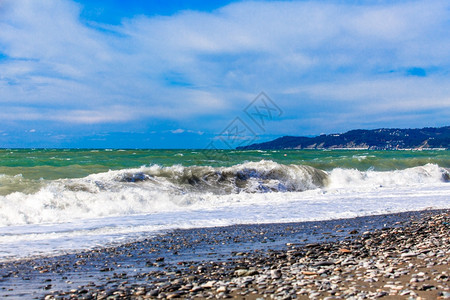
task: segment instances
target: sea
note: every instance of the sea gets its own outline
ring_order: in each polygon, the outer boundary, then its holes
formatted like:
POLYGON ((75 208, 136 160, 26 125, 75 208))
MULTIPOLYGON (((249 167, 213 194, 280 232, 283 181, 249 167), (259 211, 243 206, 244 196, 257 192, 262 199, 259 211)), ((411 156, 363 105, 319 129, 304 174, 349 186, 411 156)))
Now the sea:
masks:
POLYGON ((50 256, 118 245, 153 237, 174 229, 196 228, 242 224, 297 222, 338 219, 418 210, 450 208, 450 150, 408 151, 326 150, 286 150, 248 151, 226 150, 140 150, 116 149, 0 149, 0 261, 9 261, 39 256, 50 256))

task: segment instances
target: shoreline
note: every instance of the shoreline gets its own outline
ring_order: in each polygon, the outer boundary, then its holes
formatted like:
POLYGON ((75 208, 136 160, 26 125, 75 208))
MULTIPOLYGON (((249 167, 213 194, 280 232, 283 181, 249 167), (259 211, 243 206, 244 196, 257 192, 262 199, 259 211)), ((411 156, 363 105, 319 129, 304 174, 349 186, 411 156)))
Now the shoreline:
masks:
POLYGON ((176 230, 146 240, 109 248, 86 251, 80 253, 0 263, 0 297, 25 298, 72 298, 99 299, 128 297, 137 298, 182 298, 233 297, 255 299, 259 297, 267 298, 271 295, 286 299, 297 297, 305 299, 330 297, 340 299, 363 293, 368 298, 398 296, 405 298, 421 296, 450 298, 449 281, 450 248, 449 209, 420 211, 325 221, 294 223, 260 224, 176 230), (424 263, 427 259, 433 262, 424 263))

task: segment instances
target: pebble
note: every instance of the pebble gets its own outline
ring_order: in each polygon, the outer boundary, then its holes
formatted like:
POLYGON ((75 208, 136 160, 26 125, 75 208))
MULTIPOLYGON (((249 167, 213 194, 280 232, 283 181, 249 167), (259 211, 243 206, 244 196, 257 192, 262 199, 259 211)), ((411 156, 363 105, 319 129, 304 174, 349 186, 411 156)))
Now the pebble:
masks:
POLYGON ((419 254, 418 253, 410 252, 406 253, 402 253, 401 256, 402 258, 415 257, 419 254))
POLYGON ((270 271, 270 275, 272 279, 277 279, 281 278, 282 275, 281 271, 277 269, 278 270, 272 270, 270 271))
POLYGON ((216 289, 216 292, 220 293, 223 292, 224 292, 224 293, 228 291, 226 290, 228 290, 226 286, 222 285, 224 286, 220 286, 220 287, 216 289))
MULTIPOLYGON (((291 299, 301 297, 313 299, 370 299, 386 297, 410 297, 418 300, 418 295, 430 298, 450 299, 448 267, 450 260, 450 218, 447 212, 426 215, 421 219, 416 219, 391 227, 365 232, 360 236, 357 229, 350 231, 351 238, 343 238, 335 242, 310 243, 305 245, 296 240, 285 244, 286 249, 239 252, 216 261, 184 261, 171 264, 169 259, 154 256, 152 260, 160 263, 164 261, 166 265, 148 266, 142 270, 133 266, 129 273, 126 268, 119 268, 117 264, 105 263, 97 269, 106 279, 100 283, 85 284, 76 288, 51 292, 53 286, 49 283, 43 287, 48 293, 44 298, 50 300, 58 297, 67 298, 89 299, 154 298, 162 299, 187 298, 207 298, 248 297, 254 299, 291 299)), ((76 266, 83 266, 90 263, 88 258, 78 257, 76 266)), ((43 266, 36 268, 36 272, 54 272, 51 267, 43 266)), ((42 288, 43 282, 56 284, 57 280, 47 280, 43 277, 40 282, 42 288)), ((5 273, 0 279, 14 276, 5 273)), ((255 236, 266 236, 262 231, 255 236)), ((203 238, 214 239, 213 235, 203 238)), ((143 265, 149 264, 144 260, 143 265)))
POLYGON ((206 288, 210 289, 210 288, 214 287, 214 286, 216 283, 216 281, 209 281, 201 285, 202 288, 206 288))

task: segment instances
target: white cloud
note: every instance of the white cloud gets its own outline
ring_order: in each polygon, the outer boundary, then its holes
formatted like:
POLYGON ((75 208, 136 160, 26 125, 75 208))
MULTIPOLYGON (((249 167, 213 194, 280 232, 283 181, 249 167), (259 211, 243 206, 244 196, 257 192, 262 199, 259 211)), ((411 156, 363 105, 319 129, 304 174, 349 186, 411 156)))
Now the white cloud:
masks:
POLYGON ((175 134, 190 133, 199 135, 203 135, 205 133, 202 131, 193 130, 189 129, 182 129, 181 128, 174 130, 170 130, 171 133, 175 134))
POLYGON ((350 110, 364 114, 369 107, 381 113, 397 109, 402 111, 447 108, 449 79, 445 71, 450 65, 450 48, 448 2, 404 1, 400 3, 370 4, 346 4, 331 1, 311 2, 296 1, 282 2, 242 2, 231 4, 212 12, 185 11, 168 17, 152 17, 140 16, 124 20, 120 25, 86 24, 79 19, 82 6, 67 0, 7 0, 0 3, 0 51, 10 57, 0 61, 0 104, 8 108, 0 114, 4 120, 49 120, 79 124, 112 123, 151 119, 198 120, 205 116, 230 115, 230 119, 262 90, 289 109, 287 116, 297 114, 306 108, 292 99, 308 98, 315 102, 332 101, 348 105, 350 110), (424 78, 408 78, 400 70, 414 66, 436 70, 424 78))
POLYGON ((174 130, 172 130, 170 131, 174 134, 178 134, 183 133, 186 131, 183 129, 178 129, 174 130))

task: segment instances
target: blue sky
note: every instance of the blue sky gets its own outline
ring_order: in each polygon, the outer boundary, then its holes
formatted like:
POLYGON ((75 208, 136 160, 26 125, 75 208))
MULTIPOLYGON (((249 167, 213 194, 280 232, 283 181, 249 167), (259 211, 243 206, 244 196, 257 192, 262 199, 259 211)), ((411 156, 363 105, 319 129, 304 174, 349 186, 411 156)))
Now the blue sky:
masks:
POLYGON ((346 131, 352 129, 389 127, 412 128, 450 125, 450 2, 444 1, 338 1, 143 1, 0 0, 0 147, 59 147, 180 148, 229 147, 222 137, 238 125, 245 129, 237 139, 243 142, 262 141, 285 135, 313 135, 346 131), (245 110, 262 91, 279 110, 260 127, 245 110))

